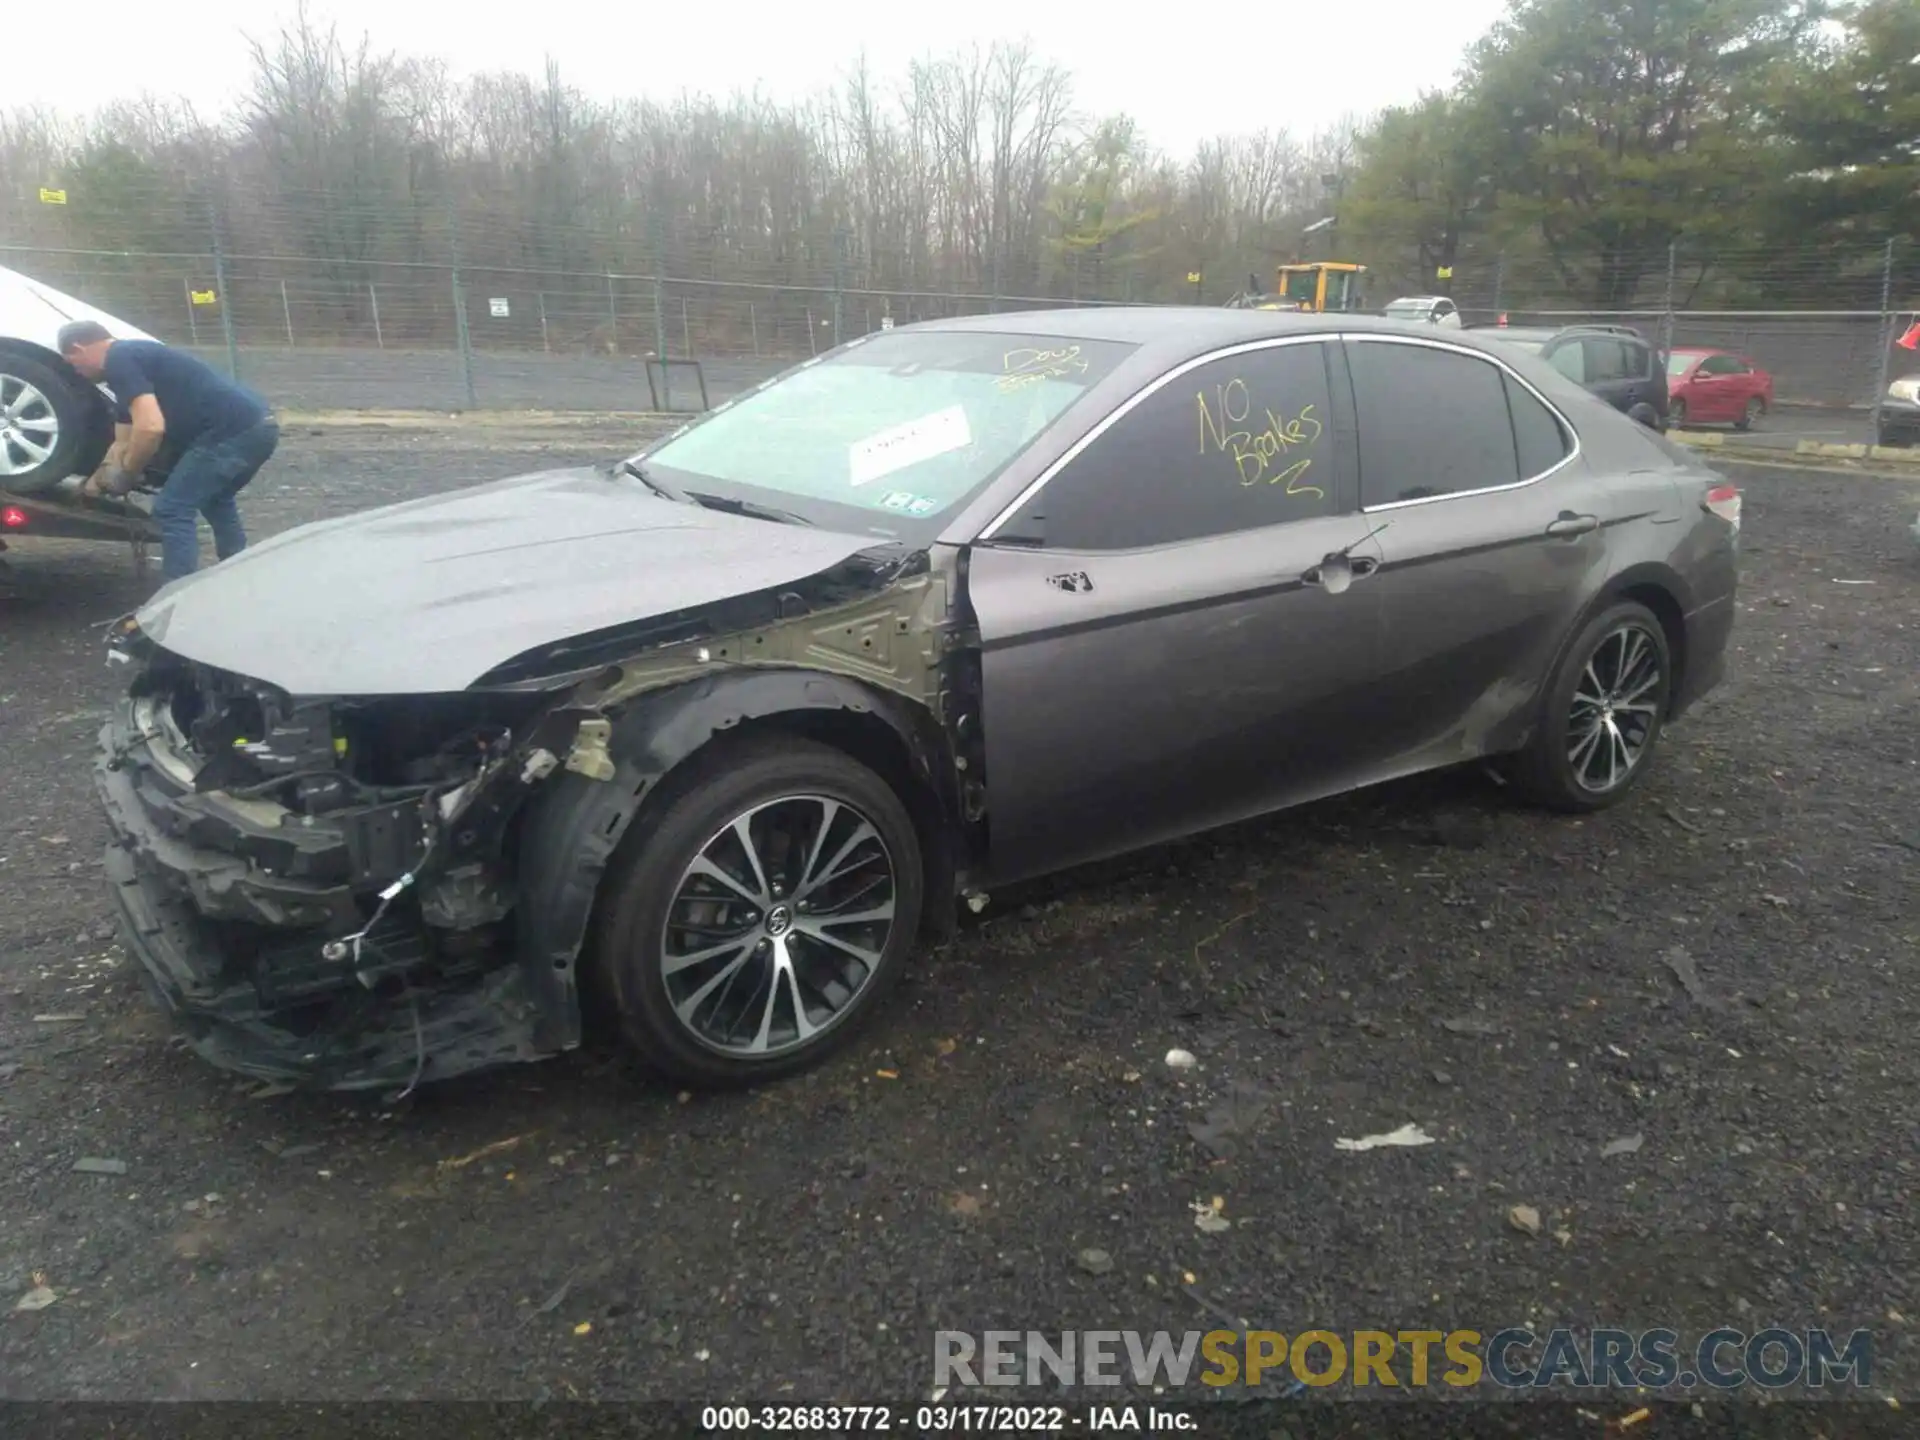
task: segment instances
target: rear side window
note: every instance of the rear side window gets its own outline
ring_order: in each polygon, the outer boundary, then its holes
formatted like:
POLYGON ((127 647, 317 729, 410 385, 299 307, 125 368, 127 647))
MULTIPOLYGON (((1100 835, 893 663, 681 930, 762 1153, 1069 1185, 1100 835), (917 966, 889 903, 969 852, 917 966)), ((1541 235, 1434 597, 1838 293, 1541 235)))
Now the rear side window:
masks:
POLYGON ((1576 384, 1585 385, 1589 379, 1585 348, 1578 341, 1561 344, 1548 352, 1546 358, 1562 375, 1576 384))
POLYGON ((1430 346, 1358 340, 1347 346, 1358 411, 1358 439, 1363 505, 1369 507, 1516 484, 1522 477, 1503 370, 1484 358, 1430 346))
POLYGON ((1521 478, 1531 479, 1543 474, 1557 465, 1571 452, 1571 442, 1558 418, 1528 390, 1510 375, 1502 375, 1518 454, 1518 465, 1521 478))
POLYGON ((1597 337, 1583 340, 1581 346, 1585 353, 1586 383, 1601 383, 1637 378, 1645 372, 1629 343, 1618 339, 1597 337))

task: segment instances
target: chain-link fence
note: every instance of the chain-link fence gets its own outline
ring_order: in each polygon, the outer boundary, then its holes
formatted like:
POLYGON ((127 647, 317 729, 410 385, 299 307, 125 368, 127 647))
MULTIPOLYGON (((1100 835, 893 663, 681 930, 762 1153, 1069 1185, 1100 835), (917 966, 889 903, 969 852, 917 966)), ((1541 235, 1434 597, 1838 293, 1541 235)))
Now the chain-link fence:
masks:
MULTIPOLYGON (((707 400, 717 402, 847 338, 915 320, 1052 306, 1127 303, 1119 294, 1059 296, 862 288, 835 275, 806 286, 743 280, 720 274, 585 273, 434 262, 351 262, 289 257, 0 246, 0 261, 176 344, 194 347, 288 409, 530 409, 627 411, 698 406, 703 396, 688 368, 647 362, 699 360, 707 400)), ((1720 347, 1742 353, 1774 375, 1778 403, 1870 407, 1892 377, 1920 367, 1920 358, 1895 344, 1920 307, 1913 245, 1892 241, 1854 255, 1784 256, 1774 252, 1687 254, 1676 248, 1643 264, 1622 308, 1582 308, 1567 297, 1592 286, 1547 257, 1467 256, 1421 284, 1382 266, 1371 275, 1369 309, 1400 293, 1439 292, 1454 296, 1468 324, 1561 325, 1598 321, 1630 324, 1663 345, 1720 347)))
POLYGON ((1920 310, 1920 247, 1903 237, 1841 249, 1707 248, 1682 242, 1604 261, 1565 263, 1537 252, 1518 254, 1480 248, 1426 271, 1382 272, 1374 293, 1384 301, 1396 282, 1408 293, 1441 291, 1456 299, 1466 324, 1559 327, 1590 323, 1627 324, 1665 348, 1713 348, 1739 352, 1773 375, 1778 403, 1828 407, 1872 407, 1894 377, 1920 369, 1920 355, 1897 344, 1920 310), (1590 296, 1611 290, 1615 304, 1594 305, 1590 296))

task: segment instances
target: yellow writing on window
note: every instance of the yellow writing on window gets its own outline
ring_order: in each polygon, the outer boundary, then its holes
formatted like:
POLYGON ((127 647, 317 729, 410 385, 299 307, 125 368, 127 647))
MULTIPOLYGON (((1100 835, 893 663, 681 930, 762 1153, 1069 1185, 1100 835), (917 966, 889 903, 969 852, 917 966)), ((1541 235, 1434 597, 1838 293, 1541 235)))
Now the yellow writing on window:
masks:
POLYGON ((1197 393, 1201 454, 1222 453, 1232 456, 1241 485, 1249 487, 1261 483, 1285 486, 1285 494, 1324 496, 1324 490, 1302 482, 1312 463, 1311 455, 1295 453, 1310 448, 1324 431, 1311 403, 1288 419, 1265 405, 1255 418, 1253 398, 1245 381, 1237 378, 1214 388, 1211 404, 1205 391, 1197 393))
POLYGON ((1007 352, 1003 357, 1003 374, 996 383, 1001 391, 1013 391, 1047 379, 1087 373, 1088 365, 1078 345, 1055 349, 1023 348, 1007 352))

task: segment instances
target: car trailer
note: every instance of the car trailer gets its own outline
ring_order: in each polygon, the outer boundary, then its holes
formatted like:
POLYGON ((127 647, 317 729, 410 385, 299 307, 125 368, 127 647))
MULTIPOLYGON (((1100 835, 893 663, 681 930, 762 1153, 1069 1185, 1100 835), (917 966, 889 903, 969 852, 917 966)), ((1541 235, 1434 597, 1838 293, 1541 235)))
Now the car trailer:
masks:
MULTIPOLYGON (((82 497, 76 485, 33 496, 17 496, 0 488, 0 552, 7 550, 9 538, 34 538, 125 542, 130 546, 136 578, 145 578, 149 567, 150 547, 159 541, 159 528, 148 510, 130 499, 107 497, 82 497)), ((12 575, 4 554, 0 553, 0 599, 13 595, 12 575)))

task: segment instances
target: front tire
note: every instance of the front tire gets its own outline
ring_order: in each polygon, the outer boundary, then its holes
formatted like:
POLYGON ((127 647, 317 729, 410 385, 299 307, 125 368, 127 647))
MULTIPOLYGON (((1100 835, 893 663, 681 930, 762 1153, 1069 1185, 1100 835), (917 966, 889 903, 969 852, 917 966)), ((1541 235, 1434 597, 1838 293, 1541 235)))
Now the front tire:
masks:
POLYGON ((1610 606, 1581 628, 1544 695, 1533 737, 1513 768, 1521 790, 1537 803, 1567 813, 1591 813, 1617 804, 1638 785, 1652 763, 1672 692, 1671 652, 1662 624, 1650 610, 1637 602, 1623 601, 1610 606))
POLYGON ((98 393, 37 357, 13 351, 0 351, 0 490, 27 497, 51 491, 73 475, 92 472, 103 455, 110 438, 108 427, 102 424, 98 393))
POLYGON ((1749 399, 1744 408, 1741 418, 1735 422, 1735 428, 1742 431, 1749 431, 1753 429, 1766 412, 1765 402, 1756 396, 1749 399))
POLYGON ((1675 399, 1670 402, 1669 411, 1669 423, 1671 429, 1684 429, 1687 424, 1688 418, 1687 404, 1684 400, 1675 399))
POLYGON ((723 745, 672 784, 662 808, 610 870, 594 947, 595 974, 624 1040, 644 1063, 670 1080, 698 1088, 725 1089, 772 1081, 812 1067, 847 1045, 898 979, 918 930, 925 889, 921 847, 911 816, 889 783, 839 750, 795 737, 773 736, 723 745))

